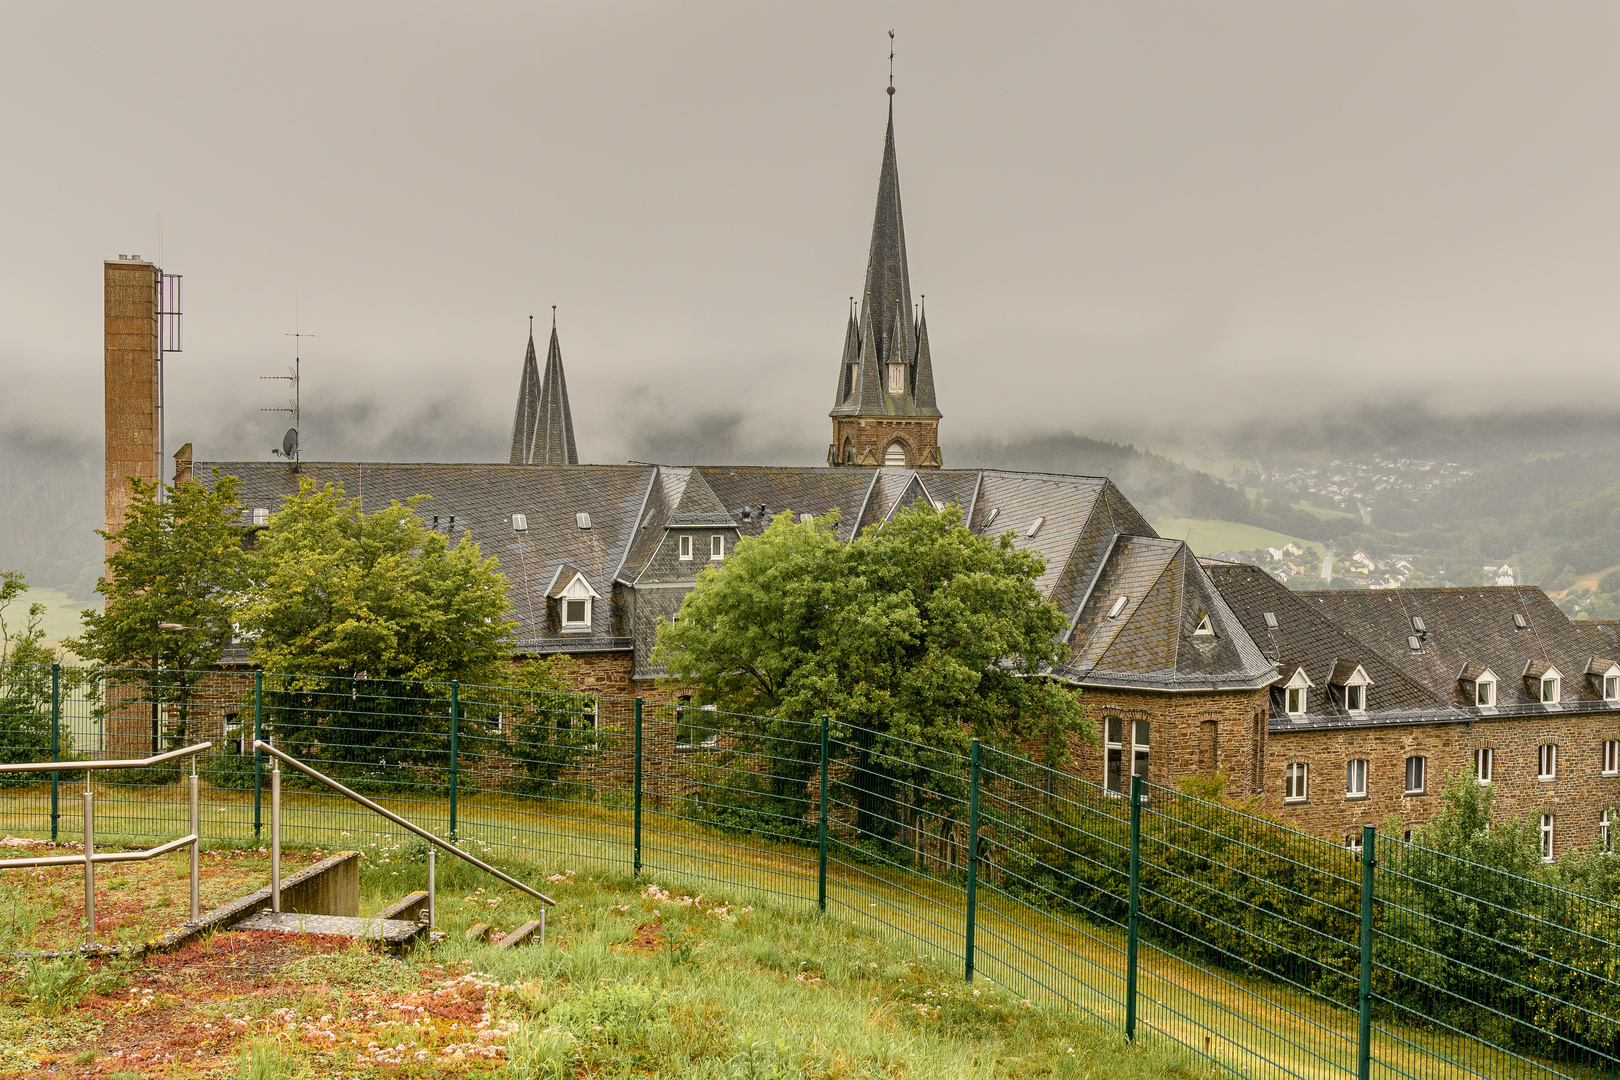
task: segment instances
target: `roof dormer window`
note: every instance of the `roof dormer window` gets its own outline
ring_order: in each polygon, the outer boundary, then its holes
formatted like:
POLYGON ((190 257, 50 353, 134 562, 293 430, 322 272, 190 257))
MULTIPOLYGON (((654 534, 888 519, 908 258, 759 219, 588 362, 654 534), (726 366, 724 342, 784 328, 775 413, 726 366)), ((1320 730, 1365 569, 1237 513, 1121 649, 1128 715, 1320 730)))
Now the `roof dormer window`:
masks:
POLYGON ((1594 688, 1604 702, 1615 703, 1620 702, 1620 664, 1612 660, 1593 657, 1586 669, 1594 688))
POLYGON ((1308 691, 1314 686, 1302 667, 1296 667, 1292 675, 1283 686, 1284 710, 1289 717, 1301 718, 1305 715, 1309 707, 1308 691))
POLYGON ((1561 680, 1557 672, 1553 671, 1542 676, 1540 683, 1540 701, 1545 704, 1556 704, 1560 701, 1561 680))
POLYGON ((1210 619, 1206 612, 1199 612, 1197 623, 1193 632, 1193 636, 1202 636, 1213 637, 1215 633, 1210 619))
POLYGON ((561 625, 563 633, 583 633, 591 631, 594 601, 598 596, 582 573, 576 572, 566 585, 550 594, 557 599, 561 625))
POLYGON ((1475 683, 1475 703, 1477 707, 1487 708, 1494 707, 1496 699, 1496 680, 1492 678, 1482 678, 1475 683))

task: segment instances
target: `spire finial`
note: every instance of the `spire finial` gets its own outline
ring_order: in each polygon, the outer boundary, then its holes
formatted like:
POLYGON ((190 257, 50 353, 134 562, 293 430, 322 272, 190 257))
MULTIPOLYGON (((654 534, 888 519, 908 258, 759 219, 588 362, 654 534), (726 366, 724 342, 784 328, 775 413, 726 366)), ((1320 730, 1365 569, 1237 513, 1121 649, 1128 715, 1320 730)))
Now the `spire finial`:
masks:
POLYGON ((888 33, 890 40, 889 69, 889 79, 888 94, 892 97, 895 92, 893 73, 894 47, 894 41, 895 35, 892 29, 888 33))
POLYGON ((532 314, 529 316, 530 324, 530 334, 531 340, 533 335, 533 325, 534 317, 532 314))
POLYGON ((557 329, 556 328, 556 315, 557 305, 552 305, 553 317, 553 330, 557 329))

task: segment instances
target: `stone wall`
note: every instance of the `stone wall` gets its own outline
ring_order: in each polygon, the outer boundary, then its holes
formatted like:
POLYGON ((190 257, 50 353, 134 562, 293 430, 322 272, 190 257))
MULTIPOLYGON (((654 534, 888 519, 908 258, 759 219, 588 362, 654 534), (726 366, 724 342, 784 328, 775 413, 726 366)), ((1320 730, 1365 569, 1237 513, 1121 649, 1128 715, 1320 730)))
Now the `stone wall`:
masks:
POLYGON ((1620 775, 1602 774, 1604 740, 1620 740, 1620 712, 1596 715, 1562 715, 1485 719, 1468 723, 1422 724, 1272 732, 1264 801, 1267 808, 1298 828, 1342 842, 1368 824, 1382 827, 1387 816, 1400 818, 1404 830, 1428 821, 1436 813, 1447 774, 1475 775, 1474 752, 1482 747, 1494 750, 1492 817, 1498 822, 1521 817, 1537 828, 1542 814, 1554 815, 1554 853, 1588 847, 1597 840, 1604 810, 1620 805, 1620 775), (1307 799, 1284 802, 1286 765, 1297 762, 1309 765, 1307 799), (1366 798, 1346 797, 1346 763, 1357 758, 1369 761, 1366 798), (1426 757, 1424 793, 1405 794, 1406 758, 1417 755, 1426 757), (1538 779, 1539 747, 1547 742, 1558 746, 1556 779, 1538 779))
POLYGON ((835 419, 833 442, 830 449, 828 463, 834 466, 853 464, 861 466, 881 466, 888 446, 897 439, 906 447, 906 466, 910 468, 942 468, 942 458, 938 443, 938 418, 860 417, 835 419), (845 459, 845 439, 850 443, 854 462, 845 459))

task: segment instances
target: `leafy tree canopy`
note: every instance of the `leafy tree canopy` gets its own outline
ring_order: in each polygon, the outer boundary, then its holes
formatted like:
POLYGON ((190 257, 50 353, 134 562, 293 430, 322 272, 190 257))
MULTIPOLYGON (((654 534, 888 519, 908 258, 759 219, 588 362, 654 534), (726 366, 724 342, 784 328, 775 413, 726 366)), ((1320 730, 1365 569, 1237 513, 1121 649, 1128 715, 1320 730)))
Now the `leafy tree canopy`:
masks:
POLYGON ((761 537, 744 539, 724 562, 704 570, 673 621, 660 623, 655 659, 667 665, 671 676, 695 686, 697 703, 714 703, 725 709, 809 722, 826 713, 835 721, 940 750, 964 753, 972 736, 1005 748, 1039 739, 1051 757, 1061 756, 1068 732, 1089 731, 1075 692, 1036 675, 1060 660, 1063 617, 1035 585, 1044 564, 1039 554, 1017 550, 1010 535, 992 539, 972 535, 955 505, 938 511, 918 503, 847 545, 837 539, 838 512, 805 523, 780 513, 761 537))
MULTIPOLYGON (((46 608, 42 604, 29 604, 20 623, 7 617, 8 611, 28 589, 24 575, 16 571, 0 571, 0 762, 36 761, 50 746, 51 664, 57 660, 56 652, 43 644, 44 632, 40 624, 46 608)), ((27 782, 32 778, 25 775, 14 778, 17 783, 27 782)), ((59 749, 67 749, 66 740, 59 735, 59 749)))
POLYGON ((118 545, 108 560, 109 575, 95 587, 105 598, 105 611, 86 610, 82 613, 83 635, 64 643, 76 654, 102 667, 141 667, 179 672, 202 669, 216 663, 234 636, 234 615, 246 582, 236 478, 217 473, 213 488, 193 483, 174 486, 132 478, 133 496, 122 527, 116 533, 98 532, 118 545))
POLYGON ((422 497, 368 515, 336 485, 317 487, 307 479, 258 536, 258 547, 250 554, 248 599, 239 619, 254 661, 267 671, 375 679, 493 681, 515 623, 509 619, 506 581, 493 558, 486 559, 468 537, 451 547, 443 535, 423 527, 413 511, 422 497))

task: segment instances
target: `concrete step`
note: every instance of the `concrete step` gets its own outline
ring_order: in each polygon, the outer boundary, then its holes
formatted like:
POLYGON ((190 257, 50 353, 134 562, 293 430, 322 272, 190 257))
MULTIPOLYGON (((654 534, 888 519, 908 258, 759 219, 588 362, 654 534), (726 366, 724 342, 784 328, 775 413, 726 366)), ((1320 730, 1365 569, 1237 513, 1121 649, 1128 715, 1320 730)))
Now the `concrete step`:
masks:
POLYGON ((234 924, 233 930, 258 930, 298 934, 303 933, 334 935, 379 942, 389 948, 399 948, 429 932, 427 924, 414 920, 363 918, 348 916, 316 915, 287 912, 276 913, 261 912, 234 924))
POLYGON ((377 913, 376 918, 395 920, 420 920, 426 917, 429 904, 429 894, 425 891, 415 891, 377 913))

